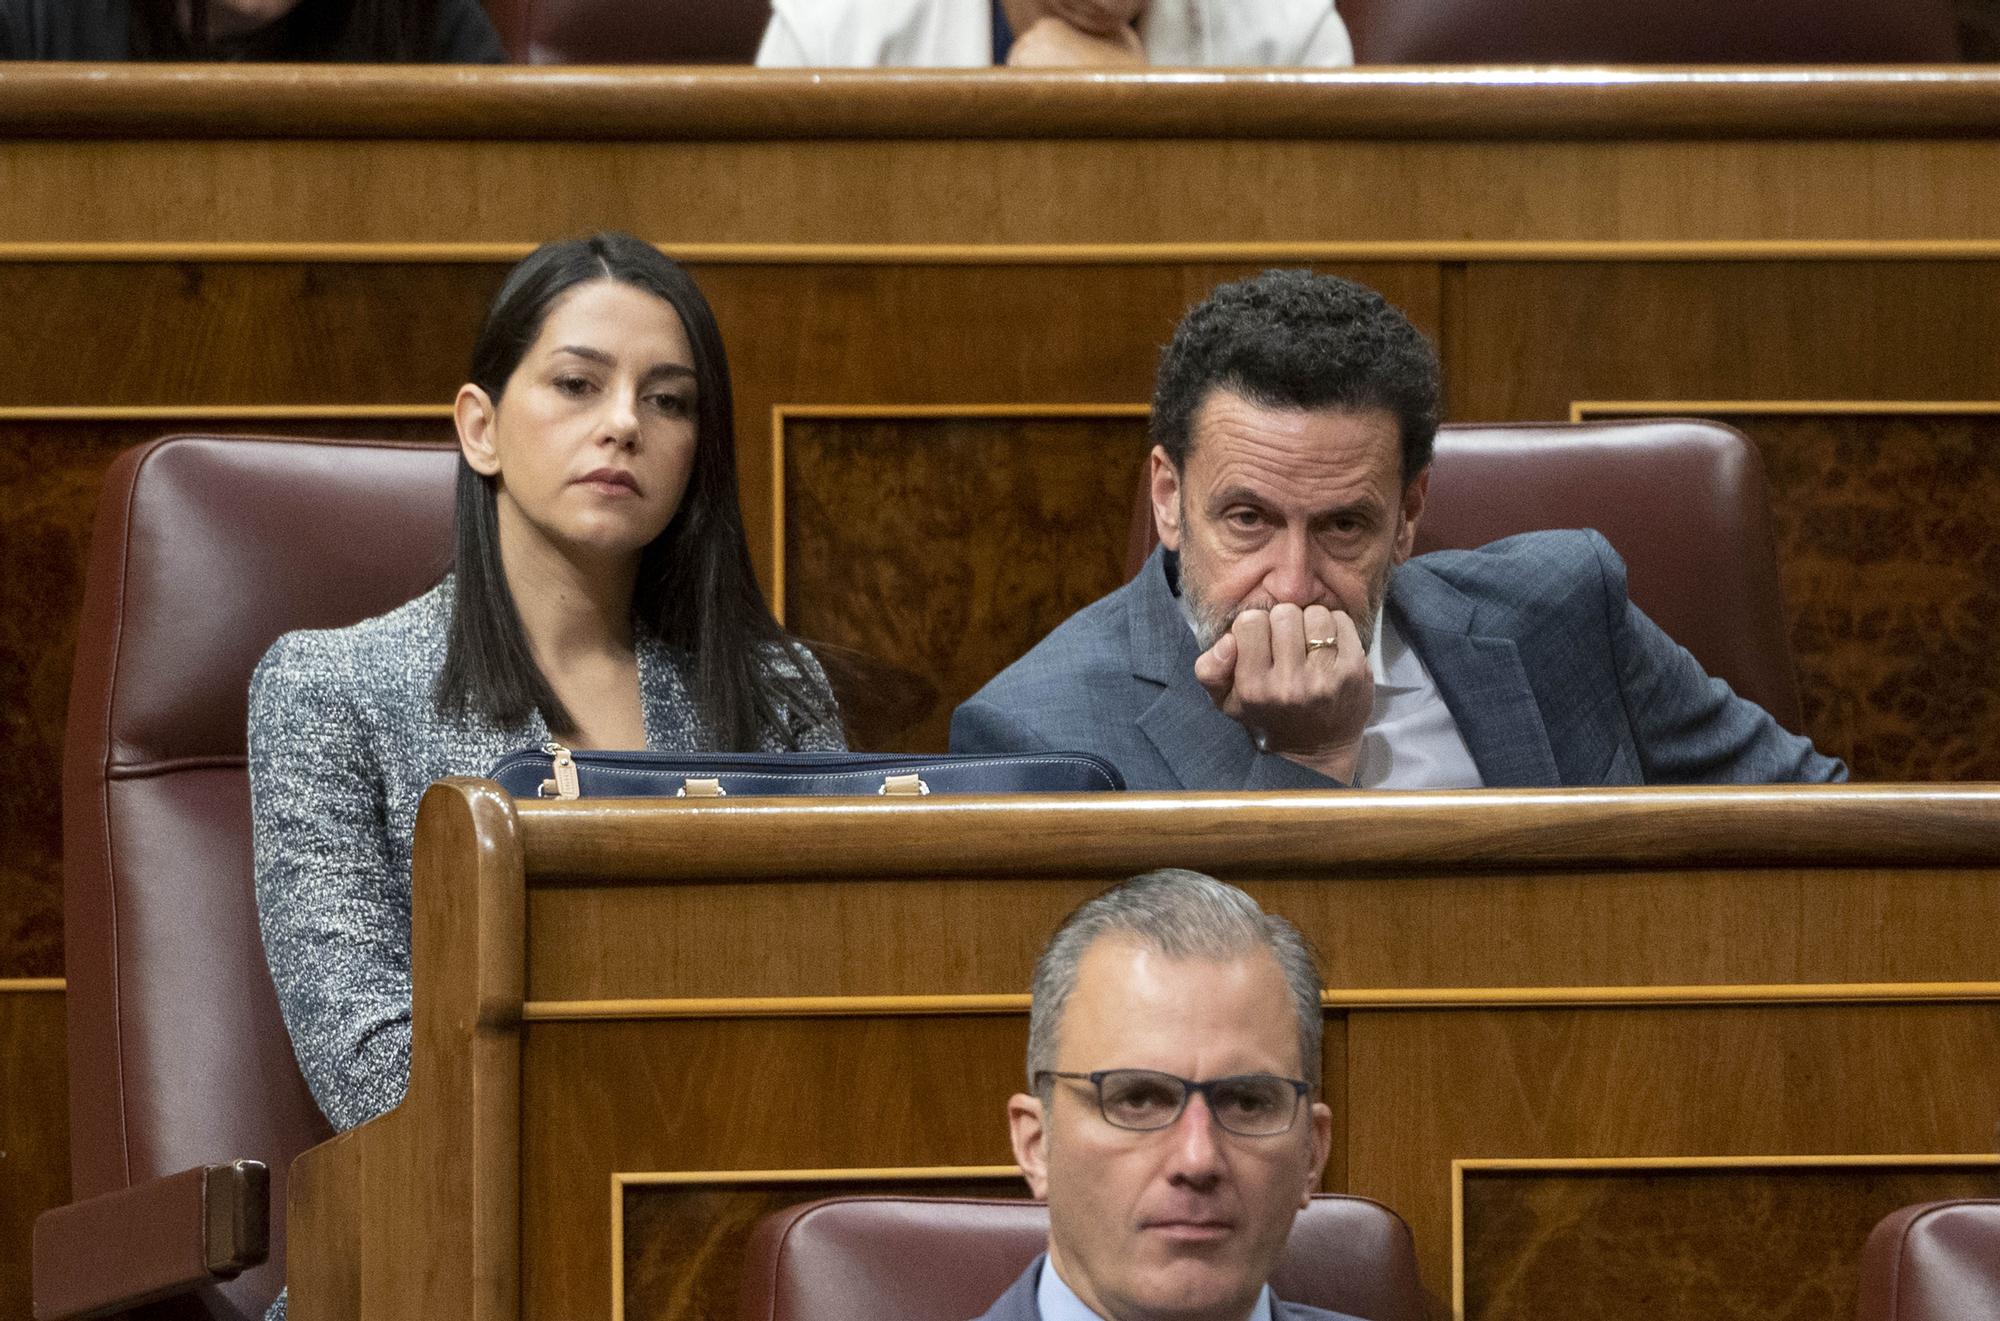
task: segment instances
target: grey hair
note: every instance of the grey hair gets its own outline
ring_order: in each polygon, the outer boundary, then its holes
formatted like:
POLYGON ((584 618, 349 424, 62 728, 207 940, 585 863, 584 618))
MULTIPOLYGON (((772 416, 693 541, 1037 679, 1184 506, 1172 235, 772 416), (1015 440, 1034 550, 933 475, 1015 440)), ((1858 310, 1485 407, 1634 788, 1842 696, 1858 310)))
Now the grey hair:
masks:
POLYGON ((1296 1016, 1299 1053, 1306 1080, 1317 1085, 1320 1077, 1323 1024, 1320 973, 1312 946, 1288 920, 1266 912, 1244 891, 1196 871, 1168 868, 1133 877, 1078 908, 1058 928, 1038 960, 1034 973, 1027 1057, 1029 1088, 1034 1091, 1037 1074, 1056 1068, 1058 1036, 1065 1006, 1076 984, 1081 960, 1095 941, 1111 935, 1131 938, 1173 959, 1230 960, 1262 947, 1272 952, 1292 994, 1296 1016))

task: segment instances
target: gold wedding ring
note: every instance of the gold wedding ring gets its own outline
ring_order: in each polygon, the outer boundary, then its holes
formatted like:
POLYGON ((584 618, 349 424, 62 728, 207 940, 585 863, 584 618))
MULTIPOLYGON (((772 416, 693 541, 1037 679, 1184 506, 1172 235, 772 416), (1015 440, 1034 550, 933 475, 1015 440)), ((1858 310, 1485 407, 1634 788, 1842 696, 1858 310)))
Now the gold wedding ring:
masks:
POLYGON ((1338 648, 1338 636, 1319 639, 1307 639, 1306 644, 1306 649, 1308 653, 1325 648, 1338 648))

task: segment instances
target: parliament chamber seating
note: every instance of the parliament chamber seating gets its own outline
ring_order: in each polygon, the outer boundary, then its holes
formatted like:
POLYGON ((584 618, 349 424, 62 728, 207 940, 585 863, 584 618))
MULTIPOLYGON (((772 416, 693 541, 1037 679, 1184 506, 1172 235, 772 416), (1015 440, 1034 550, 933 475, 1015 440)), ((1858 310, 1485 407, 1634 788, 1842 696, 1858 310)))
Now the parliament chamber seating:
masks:
POLYGON ((290 628, 338 626, 380 612, 426 589, 447 566, 454 450, 413 444, 178 437, 126 451, 106 475, 93 533, 64 749, 64 905, 73 1205, 47 1212, 35 1227, 35 1312, 42 1321, 192 1288, 185 1316, 256 1318, 283 1284, 284 1217, 269 1214, 268 1260, 255 1266, 265 1208, 261 1172, 232 1165, 246 1159, 268 1167, 270 1205, 282 1209, 291 1158, 331 1135, 298 1072, 264 962, 254 906, 245 741, 247 678, 269 643, 290 628))
POLYGON ((1871 1233, 1863 1251, 1857 1321, 1970 1321, 1974 1318, 2000 1317, 2000 1200, 1967 1199, 1911 1205, 1886 1216, 1871 1233))
POLYGON ((1960 58, 1952 5, 1946 0, 1915 0, 1887 5, 1874 0, 1767 0, 1748 4, 1735 0, 1639 0, 1340 0, 1338 7, 1350 30, 1358 64, 1510 63, 1862 63, 1953 62, 1960 58))
MULTIPOLYGON (((1760 704, 1789 729, 1800 728, 1800 697, 1789 645, 1763 468, 1755 447, 1737 430, 1712 421, 1669 420, 1578 424, 1460 424, 1440 429, 1427 502, 1418 529, 1415 552, 1474 547, 1520 532, 1552 528, 1594 528, 1606 537, 1627 563, 1630 596, 1650 617, 1738 693, 1760 704)), ((1143 468, 1127 553, 1127 572, 1134 572, 1157 542, 1143 468)))
MULTIPOLYGON (((1047 1245, 1046 1206, 1017 1199, 962 1199, 907 1197, 843 1197, 789 1207, 762 1220, 749 1243, 739 1321, 964 1321, 985 1311, 1047 1245)), ((1421 1321, 1425 1314, 1408 1226, 1392 1211, 1366 1198, 1317 1194, 1295 1220, 1286 1254, 1272 1282, 1278 1298, 1382 1321, 1421 1321)))

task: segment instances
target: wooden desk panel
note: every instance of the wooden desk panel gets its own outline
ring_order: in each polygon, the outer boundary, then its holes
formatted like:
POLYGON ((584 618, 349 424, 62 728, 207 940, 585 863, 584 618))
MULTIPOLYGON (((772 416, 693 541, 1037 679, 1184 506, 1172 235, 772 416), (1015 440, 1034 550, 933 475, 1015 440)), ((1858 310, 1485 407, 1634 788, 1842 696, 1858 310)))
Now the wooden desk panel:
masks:
MULTIPOLYGON (((296 1315, 409 1313, 478 1283, 493 1316, 613 1317, 628 1283, 678 1320, 724 1294, 743 1227, 787 1185, 803 1196, 845 1170, 876 1187, 989 1177, 1005 1156, 1002 1105, 1019 1083, 1027 981, 1040 942, 1081 896, 1158 864, 1197 865, 1244 883, 1328 951, 1326 1092, 1338 1103, 1333 1185, 1385 1199, 1412 1222, 1430 1291, 1446 1299, 1468 1261, 1481 1321, 1534 1317, 1537 1296, 1497 1287, 1511 1269, 1576 1246, 1520 1233, 1515 1193, 1586 1215, 1596 1185, 1481 1185, 1479 1217, 1454 1235, 1457 1161, 1868 1158, 1905 1184, 1871 1184, 1852 1205, 1921 1183, 1920 1156, 1979 1157, 2000 1115, 2000 985, 1984 934, 2000 919, 2000 789, 1984 788, 1350 795, 1136 795, 872 802, 512 804, 477 781, 435 787, 421 819, 416 950, 418 1056, 405 1105, 300 1161, 292 1210, 296 1315), (626 1184, 643 1175, 662 1185, 643 1246, 626 1237, 626 1184), (474 1238, 433 1250, 406 1229, 444 1216, 474 1238), (365 1186, 378 1229, 355 1243, 351 1199, 365 1186), (479 1259, 481 1235, 493 1235, 489 1272, 469 1281, 452 1253, 479 1259)), ((1677 1281, 1679 1245, 1722 1230, 1704 1220, 1627 1249, 1640 1267, 1677 1281)), ((1714 1209, 1633 1176, 1619 1205, 1714 1209)), ((1773 1251, 1767 1273, 1820 1280, 1827 1267, 1773 1251)), ((1691 1293, 1669 1321, 1745 1304, 1691 1293)), ((1825 1243, 1825 1227, 1783 1241, 1825 1243)))

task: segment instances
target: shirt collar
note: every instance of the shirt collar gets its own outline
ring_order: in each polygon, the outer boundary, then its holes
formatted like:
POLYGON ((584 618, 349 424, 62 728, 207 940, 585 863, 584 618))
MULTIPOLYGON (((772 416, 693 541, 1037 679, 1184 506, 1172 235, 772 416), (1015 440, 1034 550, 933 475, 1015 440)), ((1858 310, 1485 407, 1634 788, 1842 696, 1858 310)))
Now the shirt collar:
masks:
MULTIPOLYGON (((1037 1291, 1037 1303, 1041 1321, 1102 1321, 1095 1312, 1086 1305, 1062 1279, 1052 1263, 1044 1256, 1037 1291)), ((1267 1283, 1260 1292, 1256 1302, 1244 1321, 1273 1321, 1274 1311, 1271 1291, 1267 1283)))

